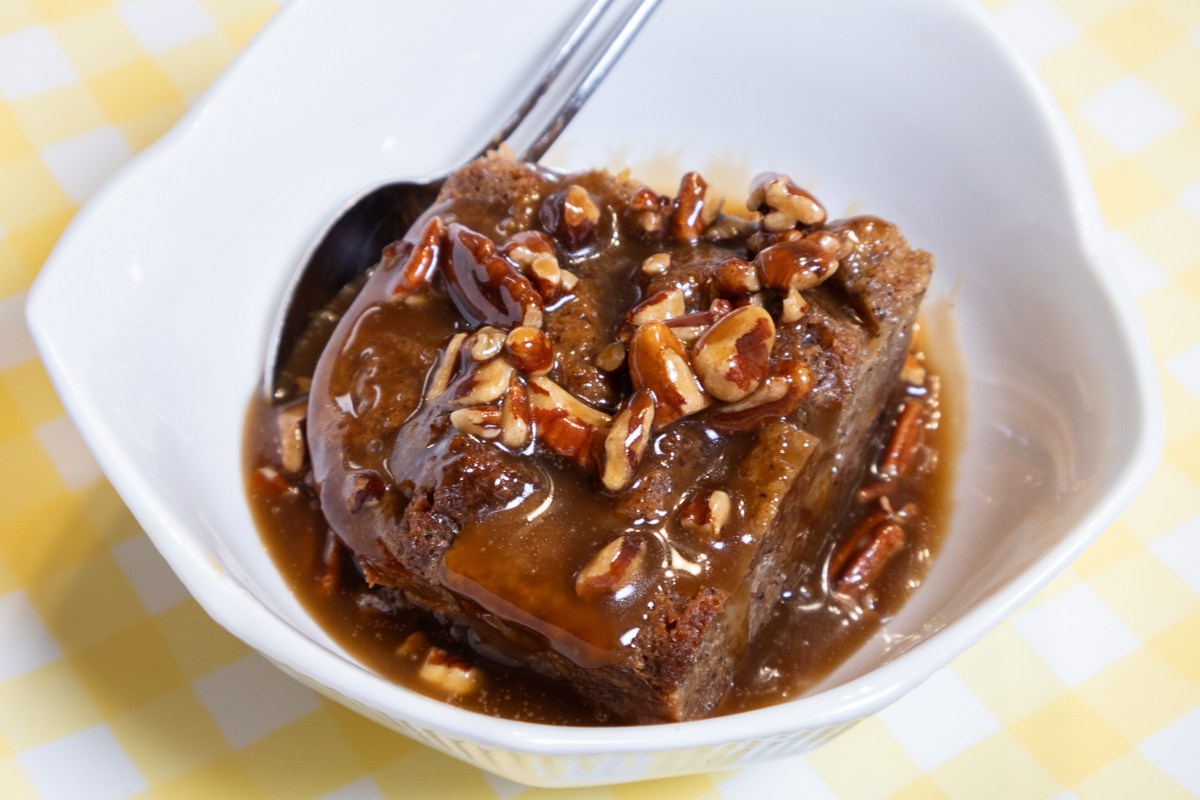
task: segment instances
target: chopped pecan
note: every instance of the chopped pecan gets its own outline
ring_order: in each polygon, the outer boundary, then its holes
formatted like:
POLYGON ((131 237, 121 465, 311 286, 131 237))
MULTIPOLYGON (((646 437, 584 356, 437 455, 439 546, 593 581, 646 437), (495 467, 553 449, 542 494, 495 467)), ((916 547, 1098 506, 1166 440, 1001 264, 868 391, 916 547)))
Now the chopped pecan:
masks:
POLYGON ((502 412, 500 408, 492 405, 478 405, 465 408, 457 409, 450 414, 450 420, 457 431, 484 439, 493 439, 501 435, 502 412))
POLYGON ((546 231, 560 240, 568 251, 579 250, 595 232, 600 218, 600 210, 594 199, 587 190, 576 184, 572 184, 563 191, 548 196, 543 203, 539 217, 541 224, 546 231))
POLYGON ((532 435, 532 412, 528 392, 522 382, 518 381, 513 383, 505 393, 501 405, 499 441, 506 447, 512 450, 522 450, 529 445, 532 435))
POLYGON ((368 470, 348 474, 346 478, 347 486, 346 501, 348 510, 352 513, 358 513, 364 506, 377 503, 386 491, 386 484, 378 473, 368 470))
POLYGON ((540 376, 549 373, 554 365, 555 356, 547 335, 540 329, 523 326, 512 329, 505 344, 508 357, 512 364, 523 373, 532 376, 540 376))
POLYGON ((538 441, 550 451, 586 467, 591 465, 593 458, 592 447, 598 431, 608 427, 612 420, 609 416, 584 404, 564 389, 545 377, 536 377, 531 379, 528 387, 538 441))
POLYGON ((485 326, 469 336, 463 344, 463 348, 467 355, 472 361, 479 362, 487 361, 499 354, 505 345, 505 332, 490 326, 485 326))
POLYGON ((747 206, 750 210, 763 212, 762 227, 768 231, 780 231, 796 227, 798 223, 807 226, 822 225, 826 218, 825 209, 811 194, 792 183, 787 175, 764 171, 753 180, 747 206))
POLYGON ((802 239, 798 241, 786 241, 763 249, 755 258, 754 263, 758 270, 761 282, 765 287, 783 290, 804 290, 816 286, 831 276, 838 267, 838 261, 813 241, 802 239))
POLYGON ((681 524, 684 529, 700 535, 708 539, 715 539, 727 522, 732 512, 732 502, 730 497, 725 491, 718 490, 714 491, 703 491, 695 495, 681 510, 681 524))
POLYGON ((659 195, 648 187, 641 187, 631 199, 628 207, 635 226, 647 237, 655 237, 663 231, 666 218, 670 211, 672 202, 671 198, 659 195))
POLYGON ((454 406, 465 407, 493 402, 502 396, 513 380, 515 369, 504 357, 497 357, 487 362, 477 365, 456 388, 453 400, 454 406))
POLYGON ((892 478, 905 474, 910 466, 913 453, 921 445, 924 429, 922 424, 923 406, 919 401, 911 400, 906 402, 899 417, 892 435, 879 466, 879 473, 886 477, 892 478))
POLYGON ((541 326, 544 303, 541 296, 529 280, 518 271, 511 261, 500 254, 492 240, 458 223, 453 223, 448 227, 452 253, 443 270, 450 296, 458 310, 471 326, 487 324, 502 328, 511 328, 517 325, 541 326))
POLYGON ((655 398, 654 428, 659 429, 682 417, 696 413, 707 407, 711 401, 693 372, 683 345, 669 328, 662 322, 649 322, 639 327, 631 340, 628 360, 631 378, 635 388, 649 387, 655 398))
POLYGON ((755 266, 741 259, 735 258, 724 262, 714 273, 714 284, 717 294, 725 298, 737 298, 760 291, 762 287, 755 266))
POLYGON ((406 240, 395 242, 384 248, 381 268, 386 270, 403 260, 394 278, 390 280, 388 295, 392 296, 412 294, 427 285, 445 257, 446 246, 445 237, 446 229, 441 219, 436 216, 430 218, 419 235, 415 244, 406 240))
POLYGON ((650 436, 654 415, 654 397, 650 391, 643 388, 634 392, 614 418, 605 438, 601 469, 602 484, 610 491, 617 492, 628 486, 632 480, 650 436))
POLYGON ((709 424, 718 432, 735 432, 753 430, 770 420, 785 417, 794 412, 812 391, 813 385, 811 370, 802 362, 790 360, 780 360, 772 363, 767 376, 760 386, 743 399, 720 408, 709 418, 709 424))
POLYGON ((562 272, 552 243, 547 235, 539 231, 523 231, 510 236, 503 246, 502 251, 505 256, 520 267, 532 280, 546 303, 552 302, 562 294, 562 272))
POLYGON ((425 661, 418 673, 419 678, 449 694, 462 696, 473 693, 480 687, 483 677, 481 671, 464 660, 452 655, 441 648, 435 646, 430 648, 425 661))
POLYGON ((291 490, 292 486, 276 469, 270 466, 261 466, 251 474, 250 482, 252 489, 262 496, 273 498, 279 497, 291 490))
POLYGON ((438 365, 434 371, 425 395, 426 402, 431 403, 438 399, 447 389, 458 365, 458 357, 463 343, 468 335, 464 333, 457 333, 451 337, 440 357, 438 365))
POLYGON ((717 217, 724 202, 721 194, 712 187, 696 172, 689 172, 683 176, 671 221, 671 233, 679 242, 688 242, 696 240, 717 217))
POLYGON ((666 272, 669 268, 671 264, 671 256, 667 253, 658 253, 648 257, 642 262, 641 269, 644 274, 650 276, 660 275, 666 272))
POLYGON ((706 391, 718 399, 730 402, 741 400, 755 390, 766 376, 776 333, 774 322, 767 310, 754 306, 747 306, 736 310, 717 321, 697 341, 692 351, 691 361, 697 377, 706 391))
POLYGON ((762 230, 757 231, 748 238, 746 244, 749 255, 754 256, 767 247, 786 241, 797 241, 805 238, 805 234, 799 230, 790 229, 781 231, 770 232, 762 230))
POLYGON ((652 321, 664 321, 683 316, 686 311, 683 292, 678 288, 671 288, 652 295, 633 307, 627 314, 617 333, 618 341, 627 342, 639 326, 652 321))
POLYGON ((920 386, 925 383, 926 371, 922 364, 910 353, 906 355, 906 359, 900 374, 900 379, 905 383, 916 386, 920 386))
POLYGON ((621 368, 624 364, 626 359, 626 347, 624 343, 620 342, 614 342, 605 346, 597 355, 595 361, 596 365, 601 369, 607 372, 614 372, 621 368))
POLYGON ((305 436, 305 423, 307 411, 306 398, 288 404, 280 409, 277 416, 277 425, 280 449, 280 465, 284 471, 290 474, 299 474, 306 463, 307 451, 305 436))
POLYGON ((808 312, 808 303, 803 297, 798 289, 793 288, 788 290, 782 302, 780 318, 781 322, 786 323, 793 323, 798 321, 808 312))
POLYGON ((846 567, 837 574, 832 584, 834 591, 856 598, 875 580, 881 575, 888 562, 900 551, 905 541, 904 531, 897 523, 885 521, 873 528, 866 543, 848 556, 846 567))
POLYGON ((590 599, 614 595, 634 581, 641 571, 645 556, 646 545, 643 540, 627 536, 620 536, 601 549, 578 573, 575 584, 576 592, 581 598, 590 599))

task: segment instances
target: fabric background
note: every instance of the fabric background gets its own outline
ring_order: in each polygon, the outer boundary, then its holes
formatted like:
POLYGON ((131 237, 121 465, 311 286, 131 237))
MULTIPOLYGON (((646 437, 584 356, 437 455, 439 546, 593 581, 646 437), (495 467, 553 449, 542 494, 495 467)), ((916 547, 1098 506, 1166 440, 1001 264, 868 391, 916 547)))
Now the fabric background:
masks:
POLYGON ((0 798, 74 800, 126 798, 523 798, 846 798, 1177 798, 1200 796, 1200 0, 982 0, 1038 68, 1064 106, 1085 154, 1110 231, 1110 243, 1149 331, 1163 388, 1167 424, 1165 456, 1141 497, 1077 562, 1018 613, 908 697, 809 756, 750 770, 570 792, 530 789, 492 777, 375 725, 284 676, 210 620, 178 583, 99 471, 55 396, 23 323, 24 294, 67 222, 107 175, 170 128, 277 8, 270 0, 0 0, 0 798))

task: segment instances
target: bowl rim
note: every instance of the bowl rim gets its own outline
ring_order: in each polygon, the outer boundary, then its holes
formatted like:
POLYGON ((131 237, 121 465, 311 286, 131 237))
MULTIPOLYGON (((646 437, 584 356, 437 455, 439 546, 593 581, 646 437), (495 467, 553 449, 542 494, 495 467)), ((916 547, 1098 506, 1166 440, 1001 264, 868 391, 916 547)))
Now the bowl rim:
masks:
POLYGON ((158 497, 106 420, 102 409, 92 403, 59 351, 57 334, 50 321, 56 278, 66 268, 54 258, 65 242, 81 235, 99 209, 139 172, 150 169, 184 143, 192 129, 229 84, 239 80, 249 61, 299 3, 285 5, 171 130, 118 172, 72 220, 29 292, 26 307, 27 322, 41 358, 67 412, 115 489, 192 595, 215 621, 273 661, 286 664, 336 693, 402 721, 488 747, 518 753, 569 756, 662 752, 768 738, 804 730, 849 722, 881 710, 924 681, 1022 605, 1089 546, 1135 497, 1160 461, 1164 421, 1154 358, 1145 329, 1107 250, 1105 228, 1084 160, 1063 111, 1032 65, 1007 40, 988 11, 972 0, 907 0, 912 4, 960 15, 987 35, 996 51, 1036 103, 1072 204, 1075 234, 1131 352, 1139 411, 1131 457, 1117 471, 1112 490, 1051 550, 958 619, 889 662, 853 680, 814 695, 724 717, 654 725, 607 727, 558 726, 502 719, 458 708, 394 684, 308 638, 241 587, 186 534, 187 527, 158 497))

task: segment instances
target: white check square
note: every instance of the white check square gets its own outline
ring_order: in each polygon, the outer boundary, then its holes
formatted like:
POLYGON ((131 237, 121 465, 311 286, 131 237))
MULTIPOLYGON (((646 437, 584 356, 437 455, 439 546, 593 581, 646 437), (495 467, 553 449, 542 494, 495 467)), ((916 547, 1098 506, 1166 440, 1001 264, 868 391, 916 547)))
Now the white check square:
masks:
POLYGON ((313 692, 280 671, 259 655, 253 654, 199 679, 193 683, 193 689, 224 735, 230 746, 237 750, 319 709, 319 702, 313 692))
POLYGON ((144 49, 151 53, 157 53, 166 50, 215 30, 215 24, 206 9, 194 0, 129 0, 118 4, 117 9, 120 15, 144 49))
POLYGON ((0 677, 0 683, 60 658, 62 654, 60 649, 43 624, 36 611, 21 589, 0 596, 0 677))
POLYGON ((1081 116, 1121 153, 1132 154, 1155 142, 1182 124, 1185 116, 1159 93, 1133 75, 1127 75, 1078 105, 1081 116))
POLYGON ((48 30, 43 26, 33 26, 0 38, 0 92, 7 100, 12 101, 78 83, 78 75, 48 30))
POLYGON ((952 670, 943 668, 932 676, 921 686, 878 714, 880 720, 892 735, 923 770, 930 771, 1000 730, 1003 726, 952 670))
POLYGON ((133 763, 122 749, 106 724, 101 724, 19 754, 18 759, 43 800, 119 800, 147 790, 147 784, 133 763))
POLYGON ((1141 642, 1116 616, 1086 584, 1079 584, 1014 618, 1012 625, 1064 683, 1073 689, 1139 647, 1141 642))
POLYGON ((132 152, 117 128, 110 125, 39 149, 39 154, 61 187, 74 202, 81 203, 97 190, 116 170, 132 158, 132 152))
POLYGON ((998 24, 1013 41, 1019 50, 1031 60, 1036 61, 1055 52, 1080 37, 1080 29, 1073 21, 1049 0, 1015 0, 995 10, 994 16, 998 24))

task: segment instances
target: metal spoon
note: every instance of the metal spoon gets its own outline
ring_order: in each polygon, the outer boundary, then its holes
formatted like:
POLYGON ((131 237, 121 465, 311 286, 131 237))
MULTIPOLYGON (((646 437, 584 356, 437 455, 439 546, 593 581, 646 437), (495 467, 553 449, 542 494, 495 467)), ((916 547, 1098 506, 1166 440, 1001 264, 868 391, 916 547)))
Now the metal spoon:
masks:
MULTIPOLYGON (((311 326, 314 316, 329 306, 343 289, 375 264, 383 247, 399 238, 433 202, 450 173, 425 182, 393 182, 368 191, 351 202, 318 239, 291 283, 273 329, 264 372, 264 388, 269 400, 285 400, 292 388, 286 377, 293 377, 312 367, 324 341, 300 341, 311 326)), ((641 0, 625 16, 617 29, 609 36, 557 113, 530 147, 519 157, 525 161, 536 161, 542 157, 615 64, 660 0, 641 0)), ((545 93, 601 17, 611 0, 593 0, 560 44, 555 56, 534 89, 476 157, 496 147, 510 136, 545 93)), ((316 337, 327 340, 337 319, 330 319, 316 337)))

